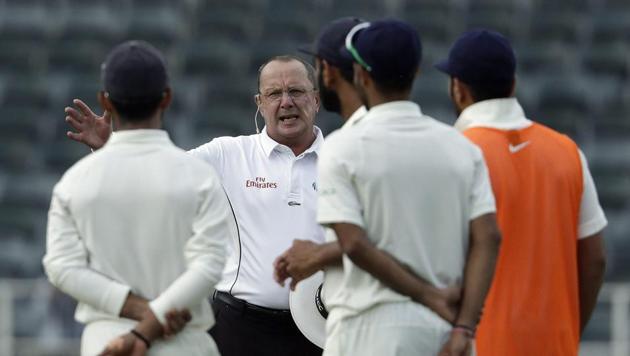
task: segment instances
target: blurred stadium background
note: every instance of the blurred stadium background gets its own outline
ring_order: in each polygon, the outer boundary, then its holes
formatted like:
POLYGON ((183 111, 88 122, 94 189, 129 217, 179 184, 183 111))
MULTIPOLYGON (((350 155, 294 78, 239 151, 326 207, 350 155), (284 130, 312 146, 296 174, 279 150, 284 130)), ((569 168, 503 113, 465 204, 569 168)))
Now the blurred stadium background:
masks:
MULTIPOLYGON (((40 261, 44 253, 46 215, 52 187, 66 169, 90 150, 65 138, 64 108, 77 96, 96 109, 100 64, 110 47, 126 39, 146 39, 167 54, 175 97, 165 124, 175 142, 186 150, 220 135, 253 134, 254 96, 256 89, 256 71, 261 62, 274 54, 295 53, 296 46, 313 40, 321 26, 336 17, 352 15, 370 20, 389 15, 402 18, 417 26, 424 45, 422 72, 412 95, 426 113, 451 124, 456 119, 447 95, 447 79, 430 66, 439 58, 445 57, 452 41, 465 29, 481 26, 498 30, 511 38, 518 58, 518 95, 529 116, 573 137, 582 147, 588 159, 610 224, 605 233, 609 260, 605 288, 583 339, 581 355, 612 356, 630 355, 630 120, 630 0, 303 0, 180 0, 0 0, 0 355, 78 355, 78 338, 82 329, 72 318, 74 303, 46 283, 40 261)), ((342 123, 336 115, 321 113, 317 123, 327 134, 342 123)))

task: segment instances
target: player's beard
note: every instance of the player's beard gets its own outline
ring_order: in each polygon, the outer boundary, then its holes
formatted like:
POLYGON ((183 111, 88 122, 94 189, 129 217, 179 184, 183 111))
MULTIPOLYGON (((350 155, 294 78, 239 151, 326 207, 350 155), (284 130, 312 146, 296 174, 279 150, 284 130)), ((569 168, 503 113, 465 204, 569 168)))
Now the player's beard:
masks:
POLYGON ((334 91, 327 88, 324 84, 323 79, 323 74, 321 70, 319 73, 318 80, 320 99, 323 106, 326 110, 330 112, 341 113, 341 103, 338 94, 334 91))

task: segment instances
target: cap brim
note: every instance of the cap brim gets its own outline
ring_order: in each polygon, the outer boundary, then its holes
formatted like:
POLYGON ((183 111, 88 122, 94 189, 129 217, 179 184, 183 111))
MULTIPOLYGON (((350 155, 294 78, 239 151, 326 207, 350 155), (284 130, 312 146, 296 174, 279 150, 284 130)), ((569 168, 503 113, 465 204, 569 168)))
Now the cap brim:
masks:
POLYGON ((447 60, 443 60, 434 64, 434 67, 440 71, 447 74, 452 75, 452 69, 450 68, 449 61, 447 60))
POLYGON ((289 299, 290 311, 295 323, 304 336, 312 343, 323 349, 325 343, 326 335, 325 329, 326 319, 320 314, 315 303, 315 298, 317 290, 323 281, 324 272, 320 271, 312 276, 298 283, 294 291, 290 291, 289 299))
POLYGON ((298 46, 297 50, 300 52, 313 56, 317 56, 317 54, 316 45, 312 43, 310 44, 305 44, 298 46))

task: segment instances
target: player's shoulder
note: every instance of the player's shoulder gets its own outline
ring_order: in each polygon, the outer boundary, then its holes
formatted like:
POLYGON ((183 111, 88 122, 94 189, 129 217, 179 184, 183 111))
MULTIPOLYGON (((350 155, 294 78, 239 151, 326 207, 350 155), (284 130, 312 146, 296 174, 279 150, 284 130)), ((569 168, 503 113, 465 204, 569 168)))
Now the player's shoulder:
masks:
POLYGON ((342 154, 350 154, 360 143, 360 139, 362 135, 360 127, 359 129, 354 127, 350 129, 337 129, 326 136, 322 150, 326 154, 333 154, 337 155, 342 154))
POLYGON ((89 179, 91 172, 94 172, 94 167, 100 167, 110 154, 103 148, 87 154, 72 165, 63 173, 57 185, 61 186, 67 183, 78 181, 84 181, 89 179))
POLYGON ((541 123, 536 122, 532 125, 537 131, 537 135, 544 135, 561 143, 571 146, 577 147, 577 144, 572 138, 565 134, 555 130, 541 123))
POLYGON ((451 126, 432 117, 428 116, 428 118, 435 133, 435 137, 441 142, 446 145, 450 145, 457 149, 466 150, 475 153, 479 153, 478 147, 472 142, 461 132, 452 126, 451 126))

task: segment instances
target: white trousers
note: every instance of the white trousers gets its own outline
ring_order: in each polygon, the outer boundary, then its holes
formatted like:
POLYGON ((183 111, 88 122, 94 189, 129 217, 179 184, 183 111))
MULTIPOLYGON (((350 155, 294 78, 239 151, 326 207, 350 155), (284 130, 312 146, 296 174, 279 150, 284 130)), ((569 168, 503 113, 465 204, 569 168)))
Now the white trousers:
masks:
MULTIPOLYGON (((205 330, 188 327, 179 333, 166 341, 161 340, 153 342, 151 347, 146 355, 153 356, 181 355, 202 356, 218 356, 220 355, 214 341, 205 330)), ((83 332, 81 342, 81 356, 88 356, 98 355, 106 346, 111 340, 130 331, 135 325, 135 323, 127 320, 103 320, 88 323, 83 332)))
POLYGON ((443 345, 448 339, 451 329, 450 324, 422 305, 411 302, 402 302, 398 303, 389 303, 378 305, 358 315, 343 319, 337 322, 327 323, 327 338, 324 349, 323 356, 358 356, 381 355, 401 356, 405 355, 422 356, 436 356, 443 345))

